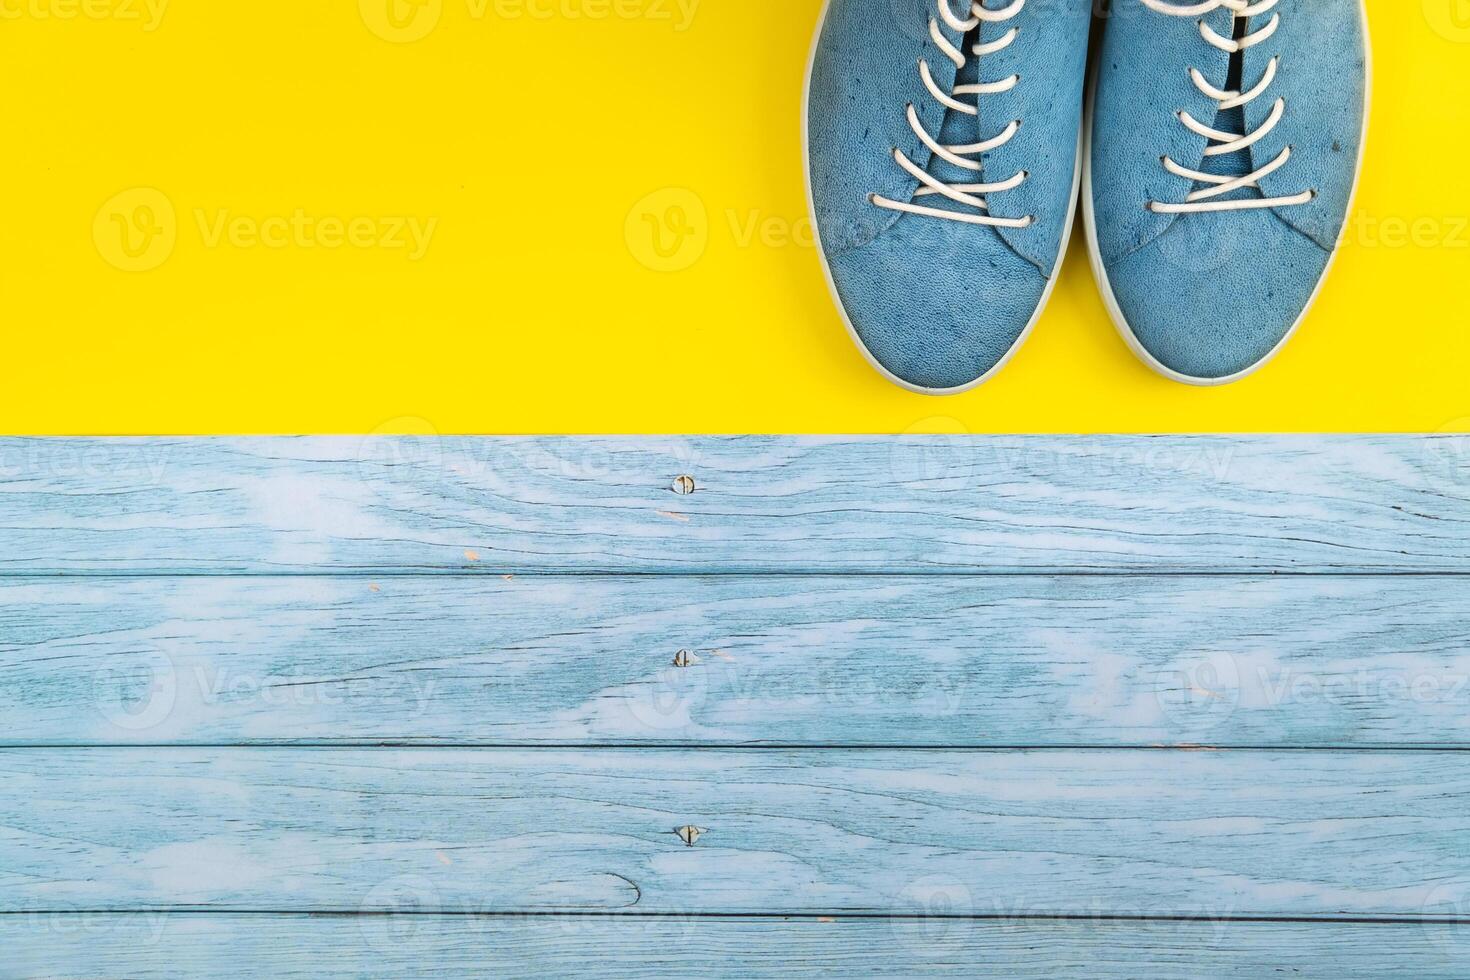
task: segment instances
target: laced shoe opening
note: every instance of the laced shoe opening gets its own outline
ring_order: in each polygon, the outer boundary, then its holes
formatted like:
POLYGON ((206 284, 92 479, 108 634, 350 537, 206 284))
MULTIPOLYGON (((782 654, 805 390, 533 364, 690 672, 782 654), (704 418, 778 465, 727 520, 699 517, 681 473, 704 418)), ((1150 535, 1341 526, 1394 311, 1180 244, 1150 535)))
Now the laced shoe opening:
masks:
MULTIPOLYGON (((979 132, 978 117, 953 109, 947 109, 937 137, 940 143, 950 147, 974 144, 985 137, 979 132)), ((956 166, 933 152, 925 164, 926 172, 944 182, 953 185, 986 180, 983 171, 970 171, 956 166)), ((981 38, 981 28, 977 27, 965 34, 960 43, 961 50, 968 54, 966 65, 956 73, 955 89, 980 82, 982 58, 969 54, 981 38)), ((974 208, 920 187, 915 200, 927 206, 957 213, 973 212, 974 208)), ((978 108, 980 99, 973 95, 960 97, 967 105, 978 108)), ((985 158, 983 154, 975 158, 983 167, 985 158)))
POLYGON ((1179 0, 1138 0, 1158 15, 1178 17, 1229 10, 1231 28, 1228 36, 1221 35, 1207 16, 1194 21, 1202 41, 1228 54, 1225 86, 1219 87, 1196 68, 1190 69, 1190 82, 1217 105, 1212 124, 1203 122, 1184 110, 1177 111, 1180 124, 1207 140, 1207 147, 1199 169, 1164 156, 1162 164, 1169 173, 1191 180, 1193 188, 1182 201, 1148 201, 1145 206, 1157 214, 1182 214, 1300 206, 1315 199, 1311 190, 1288 196, 1268 197, 1261 187, 1261 181, 1289 164, 1293 153, 1288 146, 1265 162, 1257 149, 1270 135, 1286 113, 1286 99, 1271 94, 1282 63, 1279 55, 1269 58, 1257 81, 1246 77, 1244 52, 1268 42, 1282 25, 1281 0, 1203 0, 1193 5, 1181 5, 1179 0), (1270 110, 1256 128, 1248 128, 1246 107, 1260 98, 1270 99, 1270 110))
POLYGON ((1021 30, 1014 20, 1029 0, 1011 0, 998 7, 990 0, 968 0, 964 17, 954 12, 949 0, 935 0, 936 10, 930 22, 934 58, 948 58, 957 70, 951 91, 943 90, 925 58, 918 60, 918 72, 931 97, 946 107, 938 132, 930 132, 922 116, 912 105, 906 107, 907 123, 927 151, 913 159, 901 150, 894 150, 894 163, 913 177, 918 186, 909 200, 899 202, 877 194, 870 203, 889 210, 971 224, 1010 228, 1029 228, 1035 217, 1006 217, 1002 207, 992 211, 991 199, 1019 186, 1030 176, 1024 169, 1012 175, 986 174, 984 163, 989 152, 1008 143, 1022 126, 1014 119, 994 133, 981 130, 992 123, 995 112, 981 112, 987 101, 1013 90, 1022 81, 1019 73, 989 78, 983 77, 991 57, 1013 45, 1021 30))
MULTIPOLYGON (((1203 171, 1232 179, 1248 174, 1251 169, 1251 156, 1248 151, 1207 158, 1203 171)), ((1213 124, 1220 131, 1242 136, 1247 133, 1244 106, 1218 109, 1213 124)), ((1234 52, 1229 56, 1225 87, 1229 91, 1242 91, 1245 55, 1243 50, 1234 52)), ((1224 201, 1261 196, 1258 188, 1246 186, 1216 199, 1224 201)), ((1244 18, 1235 18, 1232 39, 1238 42, 1249 35, 1251 30, 1250 20, 1244 18)), ((1197 181, 1192 189, 1197 191, 1209 186, 1197 181)))

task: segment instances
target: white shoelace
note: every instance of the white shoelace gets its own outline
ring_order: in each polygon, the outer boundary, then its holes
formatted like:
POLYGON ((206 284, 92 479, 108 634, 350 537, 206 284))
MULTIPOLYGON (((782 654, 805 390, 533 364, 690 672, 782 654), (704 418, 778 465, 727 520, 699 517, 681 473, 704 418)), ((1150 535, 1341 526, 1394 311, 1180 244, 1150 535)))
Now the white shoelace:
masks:
MULTIPOLYGON (((1003 181, 952 184, 940 180, 912 161, 900 148, 893 149, 894 160, 921 184, 915 197, 939 195, 974 209, 976 213, 950 210, 893 200, 874 193, 868 197, 872 204, 891 210, 978 225, 1018 229, 1030 226, 1035 217, 1007 218, 990 215, 987 200, 979 195, 1000 193, 1021 185, 1029 176, 1025 169, 1003 181)), ((963 38, 983 23, 1002 23, 1016 17, 1028 0, 1014 0, 1001 10, 986 9, 979 0, 971 0, 970 17, 964 20, 953 13, 949 0, 936 0, 939 17, 930 19, 930 34, 936 45, 962 71, 967 64, 966 55, 942 32, 940 20, 963 38)), ((969 145, 943 145, 925 128, 913 104, 907 105, 907 120, 915 133, 934 155, 959 168, 979 173, 983 166, 972 158, 1008 143, 1021 127, 1021 120, 1012 120, 997 136, 969 145)), ((1005 93, 1015 88, 1022 78, 1017 73, 999 81, 955 86, 953 94, 943 92, 936 82, 927 62, 920 58, 918 65, 923 83, 936 100, 955 111, 978 117, 978 106, 961 101, 959 96, 978 96, 1005 93)), ((998 40, 974 44, 972 52, 978 59, 1005 49, 1015 41, 1020 29, 1014 26, 998 40)))
MULTIPOLYGON (((1163 166, 1172 174, 1211 186, 1190 193, 1183 204, 1149 202, 1149 209, 1161 215, 1287 207, 1305 204, 1317 197, 1314 189, 1290 196, 1250 198, 1224 201, 1217 198, 1243 188, 1259 188, 1259 181, 1283 167, 1292 157, 1292 148, 1288 145, 1271 162, 1248 174, 1237 177, 1226 177, 1186 168, 1164 155, 1163 166)), ((1230 10, 1236 22, 1273 11, 1280 0, 1209 0, 1181 5, 1162 0, 1140 0, 1149 10, 1176 17, 1198 17, 1201 36, 1211 45, 1233 56, 1271 38, 1280 27, 1281 13, 1275 12, 1265 26, 1236 38, 1219 35, 1205 20, 1205 16, 1222 8, 1230 10)), ((1203 124, 1181 109, 1176 115, 1185 127, 1213 142, 1204 151, 1207 158, 1245 151, 1272 133, 1286 111, 1286 99, 1278 97, 1269 115, 1256 130, 1235 135, 1203 124)), ((1221 111, 1244 106, 1262 96, 1276 79, 1280 57, 1273 57, 1255 86, 1243 92, 1220 89, 1210 83, 1197 68, 1190 68, 1191 79, 1202 93, 1218 102, 1221 111)))

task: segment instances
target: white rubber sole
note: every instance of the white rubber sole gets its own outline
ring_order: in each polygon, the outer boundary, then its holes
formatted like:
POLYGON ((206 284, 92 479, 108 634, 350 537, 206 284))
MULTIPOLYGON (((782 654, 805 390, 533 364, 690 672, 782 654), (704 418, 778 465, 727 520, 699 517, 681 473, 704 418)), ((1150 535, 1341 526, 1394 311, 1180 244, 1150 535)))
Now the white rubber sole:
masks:
POLYGON ((803 87, 802 128, 803 177, 809 214, 819 257, 829 290, 843 323, 853 342, 874 370, 895 385, 916 393, 933 396, 957 395, 973 390, 991 379, 1010 363, 1036 327, 1054 291, 1073 231, 1083 176, 1084 151, 1087 128, 1084 120, 1078 143, 1077 159, 1067 216, 1056 262, 1032 318, 998 362, 973 382, 950 388, 932 388, 916 385, 895 375, 879 362, 856 331, 839 294, 823 242, 815 206, 811 177, 810 140, 810 100, 812 77, 818 49, 832 0, 825 0, 815 29, 803 87))
POLYGON ((1092 191, 1091 140, 1093 114, 1096 92, 1096 68, 1089 84, 1084 123, 1084 145, 1082 205, 1088 251, 1095 280, 1111 318, 1122 339, 1138 359, 1163 377, 1184 384, 1199 387, 1219 387, 1239 381, 1258 372, 1275 359, 1293 338, 1306 319, 1325 286, 1348 229, 1361 178, 1369 127, 1373 76, 1372 46, 1365 0, 1359 0, 1365 42, 1366 74, 1362 126, 1352 188, 1342 228, 1321 276, 1302 312, 1288 331, 1269 353, 1250 367, 1231 375, 1219 378, 1200 378, 1178 372, 1163 364, 1149 352, 1137 338, 1120 307, 1103 263, 1098 243, 1092 191))

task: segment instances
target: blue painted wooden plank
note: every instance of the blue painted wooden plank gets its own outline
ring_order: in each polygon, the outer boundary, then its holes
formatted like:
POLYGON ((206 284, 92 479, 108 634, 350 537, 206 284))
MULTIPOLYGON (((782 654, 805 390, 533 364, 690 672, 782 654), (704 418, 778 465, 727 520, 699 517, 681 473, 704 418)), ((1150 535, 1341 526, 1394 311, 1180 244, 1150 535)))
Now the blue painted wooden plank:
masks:
POLYGON ((1470 767, 1458 752, 1340 752, 704 750, 60 749, 0 751, 0 906, 5 911, 78 910, 349 911, 398 910, 406 892, 422 911, 661 913, 858 913, 1026 915, 1241 917, 1464 917, 1470 902, 1470 767))
POLYGON ((762 438, 30 440, 0 440, 0 570, 14 574, 150 572, 412 571, 852 572, 1095 570, 1198 571, 1470 571, 1470 467, 1461 436, 1182 436, 1174 437, 927 437, 875 439, 762 438))
POLYGON ((1470 747, 1470 577, 1291 576, 1264 578, 1157 576, 1037 576, 391 577, 38 579, 0 580, 0 741, 12 745, 420 742, 466 744, 1102 745, 1397 746, 1470 747))
POLYGON ((1427 980, 1460 980, 1470 953, 1470 927, 1424 923, 1045 920, 878 919, 635 917, 477 917, 421 915, 354 917, 141 914, 130 915, 0 916, 0 948, 4 948, 6 977, 128 977, 137 980, 437 980, 445 976, 552 977, 581 980, 701 977, 710 980, 774 980, 793 976, 907 978, 943 976, 998 976, 1023 980, 1175 980, 1202 977, 1236 980, 1285 975, 1304 980, 1379 980, 1392 975, 1427 980))

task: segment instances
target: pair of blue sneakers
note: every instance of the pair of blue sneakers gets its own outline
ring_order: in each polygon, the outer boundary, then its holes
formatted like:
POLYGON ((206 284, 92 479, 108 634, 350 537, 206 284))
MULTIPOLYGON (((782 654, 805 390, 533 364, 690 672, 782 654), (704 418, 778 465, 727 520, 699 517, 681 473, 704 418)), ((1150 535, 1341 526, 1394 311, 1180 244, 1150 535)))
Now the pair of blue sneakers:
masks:
POLYGON ((1134 353, 1166 377, 1197 385, 1221 385, 1254 372, 1284 346, 1318 293, 1341 238, 1360 167, 1368 94, 1368 49, 1363 0, 1115 0, 1097 12, 1091 0, 828 0, 815 46, 807 92, 806 143, 810 196, 823 259, 844 318, 869 361, 894 382, 920 392, 948 395, 974 387, 1001 369, 1035 325, 1057 279, 1080 192, 1094 273, 1113 319, 1134 353), (1084 81, 1095 14, 1102 33, 1084 119, 1084 81))

